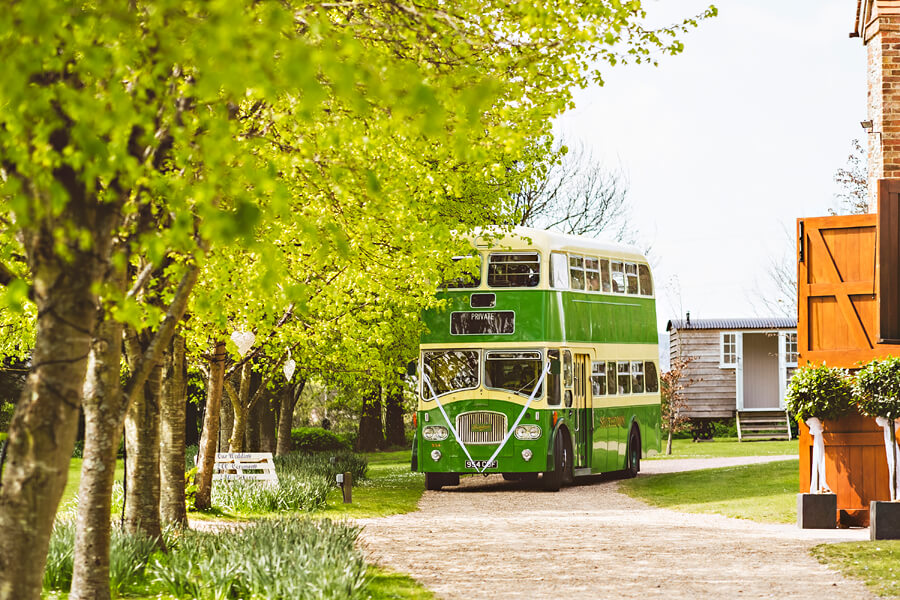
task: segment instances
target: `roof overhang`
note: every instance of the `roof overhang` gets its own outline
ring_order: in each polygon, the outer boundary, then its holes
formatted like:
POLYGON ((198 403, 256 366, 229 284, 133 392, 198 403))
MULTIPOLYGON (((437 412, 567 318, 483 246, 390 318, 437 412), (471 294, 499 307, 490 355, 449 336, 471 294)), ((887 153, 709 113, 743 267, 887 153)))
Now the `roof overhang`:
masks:
POLYGON ((850 37, 860 37, 866 44, 878 31, 878 16, 900 16, 900 0, 857 0, 856 12, 853 29, 850 33, 850 37))

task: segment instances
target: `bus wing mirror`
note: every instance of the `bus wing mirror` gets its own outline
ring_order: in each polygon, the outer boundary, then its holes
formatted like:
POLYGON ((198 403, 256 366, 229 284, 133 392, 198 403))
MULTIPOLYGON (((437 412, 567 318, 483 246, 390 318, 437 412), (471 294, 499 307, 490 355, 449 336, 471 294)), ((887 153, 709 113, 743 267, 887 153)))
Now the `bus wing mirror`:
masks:
POLYGON ((561 371, 561 367, 559 359, 551 359, 549 362, 550 369, 548 374, 555 375, 560 375, 561 371))

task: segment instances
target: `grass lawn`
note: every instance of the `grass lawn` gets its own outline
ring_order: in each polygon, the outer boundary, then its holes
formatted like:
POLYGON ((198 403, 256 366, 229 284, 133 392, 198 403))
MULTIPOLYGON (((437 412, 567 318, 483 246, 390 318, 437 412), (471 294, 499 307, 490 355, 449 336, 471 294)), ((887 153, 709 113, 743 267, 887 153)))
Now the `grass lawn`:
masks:
POLYGON ((900 540, 880 540, 868 542, 850 542, 819 545, 812 549, 812 554, 821 562, 839 571, 846 576, 862 580, 872 592, 885 597, 900 597, 900 540))
MULTIPOLYGON (((72 458, 70 461, 69 471, 67 481, 60 504, 61 509, 63 507, 75 498, 77 494, 80 481, 82 458, 72 458)), ((124 467, 123 462, 120 458, 116 463, 115 480, 121 483, 124 476, 124 467)))
POLYGON ((764 522, 791 523, 796 521, 796 497, 799 487, 799 470, 798 459, 771 463, 666 474, 623 481, 619 488, 625 493, 654 506, 687 512, 720 514, 726 516, 764 522))
POLYGON ((718 438, 705 442, 694 442, 690 439, 673 439, 673 450, 672 455, 665 455, 665 438, 662 445, 663 453, 657 456, 643 460, 659 460, 683 458, 702 458, 744 456, 797 455, 799 451, 797 440, 783 441, 764 441, 738 442, 737 438, 718 438))
POLYGON ((378 517, 409 512, 416 510, 417 504, 424 491, 424 474, 410 471, 410 450, 391 452, 365 454, 369 462, 368 479, 353 485, 352 504, 343 504, 341 489, 336 488, 329 494, 327 508, 316 514, 331 518, 357 518, 378 517))

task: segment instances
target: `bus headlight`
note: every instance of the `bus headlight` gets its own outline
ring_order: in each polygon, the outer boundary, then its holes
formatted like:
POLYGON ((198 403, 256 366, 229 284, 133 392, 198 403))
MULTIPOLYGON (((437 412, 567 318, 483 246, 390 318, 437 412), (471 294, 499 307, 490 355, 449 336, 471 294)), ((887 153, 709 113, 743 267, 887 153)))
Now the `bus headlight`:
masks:
POLYGON ((423 427, 423 436, 426 441, 442 441, 448 438, 448 430, 446 427, 438 425, 431 425, 423 427))
POLYGON ((533 452, 529 449, 524 449, 521 454, 523 459, 527 462, 530 461, 533 456, 533 452))
POLYGON ((436 462, 440 460, 441 456, 441 452, 436 449, 431 451, 431 458, 436 462))
POLYGON ((537 425, 519 425, 515 431, 515 437, 520 440, 535 440, 541 437, 542 429, 537 425))

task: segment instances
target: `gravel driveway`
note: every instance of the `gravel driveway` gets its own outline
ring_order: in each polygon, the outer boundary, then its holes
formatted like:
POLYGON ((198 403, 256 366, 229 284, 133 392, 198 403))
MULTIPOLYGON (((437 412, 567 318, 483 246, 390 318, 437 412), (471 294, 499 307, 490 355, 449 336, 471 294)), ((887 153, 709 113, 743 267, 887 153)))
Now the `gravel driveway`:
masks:
MULTIPOLYGON (((618 492, 618 482, 597 477, 555 493, 543 492, 494 476, 464 478, 459 487, 424 493, 417 512, 383 518, 359 520, 364 527, 362 542, 374 561, 390 569, 408 573, 442 598, 719 598, 816 598, 838 597, 844 600, 873 597, 861 583, 845 579, 808 556, 808 549, 819 542, 869 539, 867 530, 800 530, 794 525, 766 525, 714 515, 689 514, 651 507, 618 492)), ((738 458, 643 461, 641 475, 778 460, 793 457, 742 457, 738 458)))

